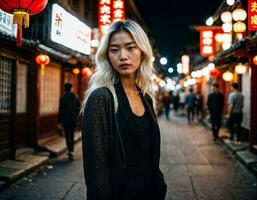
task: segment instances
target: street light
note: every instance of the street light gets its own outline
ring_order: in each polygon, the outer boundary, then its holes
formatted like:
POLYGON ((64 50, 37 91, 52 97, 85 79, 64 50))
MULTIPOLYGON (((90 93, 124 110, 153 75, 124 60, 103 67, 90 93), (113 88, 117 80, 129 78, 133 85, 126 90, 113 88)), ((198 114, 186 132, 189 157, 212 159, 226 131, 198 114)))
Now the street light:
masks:
POLYGON ((160 60, 160 62, 162 65, 166 65, 167 63, 167 58, 166 57, 162 57, 160 60))
POLYGON ((209 26, 213 25, 214 21, 213 17, 209 17, 206 21, 206 25, 209 26))

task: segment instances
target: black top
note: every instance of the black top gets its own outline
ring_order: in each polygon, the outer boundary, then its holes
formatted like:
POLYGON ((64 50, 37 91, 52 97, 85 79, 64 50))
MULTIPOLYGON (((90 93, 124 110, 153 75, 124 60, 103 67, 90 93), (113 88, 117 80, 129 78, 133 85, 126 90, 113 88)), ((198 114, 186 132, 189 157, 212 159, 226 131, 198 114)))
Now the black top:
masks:
MULTIPOLYGON (((82 137, 83 155, 85 178, 87 189, 87 200, 121 200, 125 199, 134 200, 139 198, 134 198, 142 186, 142 182, 146 180, 144 175, 141 173, 144 169, 139 161, 141 160, 144 150, 143 144, 139 139, 138 128, 143 129, 136 125, 137 117, 132 115, 128 100, 123 89, 120 84, 114 86, 118 102, 118 110, 115 114, 114 103, 114 99, 110 91, 106 88, 99 88, 92 92, 88 99, 85 109, 83 121, 82 137), (122 128, 122 124, 127 124, 122 128)), ((151 171, 153 175, 151 185, 145 185, 144 196, 151 191, 151 199, 165 199, 166 189, 166 185, 162 174, 159 168, 160 148, 160 134, 158 125, 153 110, 151 98, 147 95, 144 96, 140 95, 145 106, 146 116, 151 120, 149 120, 152 137, 153 138, 151 143, 152 151, 149 155, 151 164, 149 166, 154 167, 151 171)), ((147 124, 146 129, 150 129, 147 124)), ((144 134, 149 131, 143 131, 144 134)))
POLYGON ((221 93, 212 93, 208 95, 207 105, 211 115, 217 115, 221 116, 223 112, 224 102, 224 95, 221 93))

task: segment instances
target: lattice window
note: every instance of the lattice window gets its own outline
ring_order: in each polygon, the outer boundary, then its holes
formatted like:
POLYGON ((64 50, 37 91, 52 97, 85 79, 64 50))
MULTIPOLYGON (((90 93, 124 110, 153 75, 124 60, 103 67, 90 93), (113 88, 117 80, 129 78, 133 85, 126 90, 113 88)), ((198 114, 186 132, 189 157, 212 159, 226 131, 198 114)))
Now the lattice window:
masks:
POLYGON ((11 60, 0 57, 0 113, 2 114, 11 112, 11 94, 12 76, 12 62, 11 60))
POLYGON ((61 76, 61 72, 60 68, 58 68, 47 66, 45 69, 44 73, 40 73, 39 77, 40 83, 40 115, 53 114, 59 113, 58 112, 59 104, 60 92, 61 76))

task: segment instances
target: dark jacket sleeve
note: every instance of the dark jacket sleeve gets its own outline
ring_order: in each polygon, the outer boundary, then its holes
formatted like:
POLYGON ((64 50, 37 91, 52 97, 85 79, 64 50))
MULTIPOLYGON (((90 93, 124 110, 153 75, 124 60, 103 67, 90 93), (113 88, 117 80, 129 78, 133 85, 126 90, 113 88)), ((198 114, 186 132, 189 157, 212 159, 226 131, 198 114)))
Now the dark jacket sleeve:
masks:
POLYGON ((87 101, 85 108, 83 121, 82 136, 83 156, 85 179, 87 187, 87 200, 111 200, 112 198, 110 175, 109 145, 110 135, 111 130, 109 126, 112 108, 111 97, 110 92, 105 88, 100 88, 92 92, 87 101))

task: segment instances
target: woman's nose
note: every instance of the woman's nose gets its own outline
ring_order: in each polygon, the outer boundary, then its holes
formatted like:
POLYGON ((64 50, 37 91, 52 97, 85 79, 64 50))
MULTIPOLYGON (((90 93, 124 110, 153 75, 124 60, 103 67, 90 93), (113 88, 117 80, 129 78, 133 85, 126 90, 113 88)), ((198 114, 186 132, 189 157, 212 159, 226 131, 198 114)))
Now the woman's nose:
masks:
POLYGON ((127 60, 127 55, 126 50, 121 49, 123 50, 120 51, 120 60, 121 60, 124 61, 122 60, 127 60))

